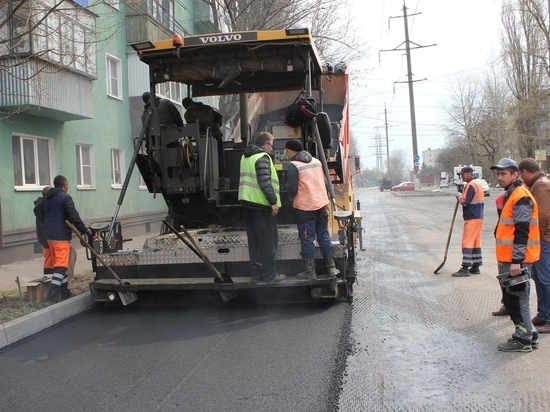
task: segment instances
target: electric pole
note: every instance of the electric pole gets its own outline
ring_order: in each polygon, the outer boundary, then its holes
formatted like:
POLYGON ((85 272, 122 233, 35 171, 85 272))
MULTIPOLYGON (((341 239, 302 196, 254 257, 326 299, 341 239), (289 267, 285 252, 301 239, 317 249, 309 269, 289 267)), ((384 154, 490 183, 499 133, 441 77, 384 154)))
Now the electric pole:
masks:
POLYGON ((386 105, 384 111, 385 122, 385 126, 386 146, 386 172, 389 176, 390 170, 389 152, 389 148, 388 129, 387 114, 386 105))
MULTIPOLYGON (((418 153, 417 140, 415 106, 414 101, 413 78, 411 58, 411 49, 421 48, 434 46, 437 44, 433 44, 428 46, 422 46, 410 41, 409 36, 408 21, 408 17, 420 14, 418 13, 407 15, 407 8, 404 0, 403 3, 403 13, 405 36, 405 42, 391 50, 379 50, 382 51, 392 51, 405 50, 407 62, 407 79, 409 95, 410 114, 413 156, 414 173, 415 177, 418 172, 420 157, 418 153), (404 44, 406 49, 398 48, 404 44), (411 48, 411 43, 415 46, 411 48)), ((398 84, 403 82, 394 82, 398 84)), ((420 80, 426 80, 425 78, 420 80)))

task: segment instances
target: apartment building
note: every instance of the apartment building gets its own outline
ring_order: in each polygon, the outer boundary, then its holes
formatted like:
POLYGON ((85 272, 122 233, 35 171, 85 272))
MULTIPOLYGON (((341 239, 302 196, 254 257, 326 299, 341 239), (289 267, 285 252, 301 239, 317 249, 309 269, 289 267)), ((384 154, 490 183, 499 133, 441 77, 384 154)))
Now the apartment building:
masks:
MULTIPOLYGON (((142 93, 149 89, 148 68, 138 58, 130 44, 171 38, 174 33, 187 34, 213 31, 211 18, 203 3, 183 0, 135 0, 123 2, 118 0, 89 1, 85 0, 29 0, 4 2, 0 6, 0 21, 7 21, 0 29, 0 37, 11 41, 0 43, 0 265, 34 257, 42 252, 35 233, 34 200, 41 195, 42 188, 51 184, 55 175, 62 174, 69 179, 69 191, 85 223, 110 221, 119 202, 119 220, 123 223, 125 238, 150 232, 155 234, 167 212, 163 198, 149 193, 136 168, 123 199, 120 194, 134 150, 134 142, 141 129, 142 93)), ((172 100, 182 111, 180 85, 167 83, 157 93, 172 100)))

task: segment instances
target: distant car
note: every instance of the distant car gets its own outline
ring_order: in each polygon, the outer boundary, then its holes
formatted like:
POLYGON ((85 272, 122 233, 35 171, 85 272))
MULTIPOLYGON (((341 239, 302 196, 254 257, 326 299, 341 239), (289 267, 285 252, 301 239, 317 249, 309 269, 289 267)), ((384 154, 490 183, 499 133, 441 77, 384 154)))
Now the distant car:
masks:
POLYGON ((478 179, 479 181, 482 185, 484 191, 484 195, 487 197, 491 196, 490 195, 490 188, 488 184, 485 179, 478 179))
POLYGON ((441 179, 439 186, 441 188, 449 188, 449 184, 447 179, 441 179))
POLYGON ((407 182, 403 182, 398 185, 392 187, 391 190, 392 191, 414 191, 415 189, 415 184, 412 182, 405 181, 407 182))
POLYGON ((391 190, 392 186, 392 181, 385 178, 381 180, 381 185, 380 183, 379 189, 381 192, 385 190, 391 190))

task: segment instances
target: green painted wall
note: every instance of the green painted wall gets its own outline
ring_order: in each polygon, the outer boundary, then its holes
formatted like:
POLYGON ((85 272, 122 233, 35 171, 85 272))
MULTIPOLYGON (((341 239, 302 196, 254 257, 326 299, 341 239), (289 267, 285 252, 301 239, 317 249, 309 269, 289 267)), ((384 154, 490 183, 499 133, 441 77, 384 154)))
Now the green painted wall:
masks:
MULTIPOLYGON (((130 124, 130 109, 128 92, 126 55, 125 4, 121 2, 119 12, 101 2, 91 9, 99 16, 97 20, 97 31, 107 42, 97 45, 97 80, 93 81, 94 119, 62 122, 26 114, 19 114, 0 121, 0 195, 3 232, 25 230, 34 226, 33 201, 41 194, 40 190, 32 191, 14 191, 14 175, 12 149, 12 133, 17 133, 54 139, 54 163, 52 179, 57 174, 64 174, 69 180, 69 193, 73 197, 76 206, 85 222, 108 218, 114 214, 121 190, 111 188, 111 148, 124 149, 126 168, 130 163, 133 152, 133 142, 130 124), (96 186, 94 190, 76 190, 77 173, 76 144, 93 144, 96 186), (121 59, 123 96, 121 100, 107 96, 106 75, 106 52, 121 59)), ((118 217, 166 211, 166 206, 162 196, 158 195, 155 200, 148 191, 139 190, 139 173, 136 167, 118 217)))

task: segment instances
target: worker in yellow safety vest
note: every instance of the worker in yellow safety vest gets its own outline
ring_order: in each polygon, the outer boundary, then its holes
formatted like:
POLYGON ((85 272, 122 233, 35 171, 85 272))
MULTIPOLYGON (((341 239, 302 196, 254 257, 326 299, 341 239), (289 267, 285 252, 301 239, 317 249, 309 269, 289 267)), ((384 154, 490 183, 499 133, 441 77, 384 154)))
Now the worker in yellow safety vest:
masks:
POLYGON ((254 143, 246 147, 240 162, 240 175, 238 199, 242 207, 249 248, 250 266, 250 273, 253 282, 276 282, 286 279, 285 275, 277 273, 275 258, 278 241, 278 231, 276 219, 281 203, 279 191, 279 180, 272 160, 269 154, 273 149, 274 141, 273 135, 267 132, 261 132, 257 137, 254 143))

